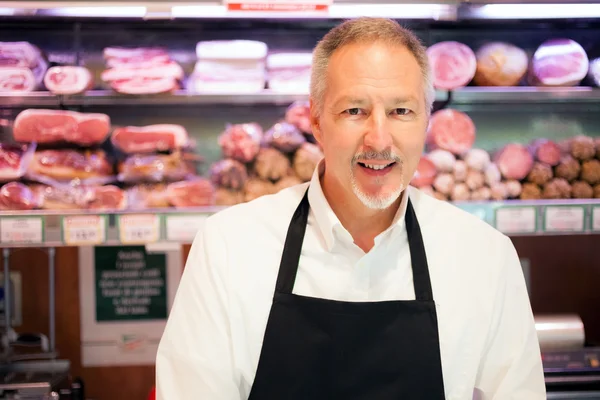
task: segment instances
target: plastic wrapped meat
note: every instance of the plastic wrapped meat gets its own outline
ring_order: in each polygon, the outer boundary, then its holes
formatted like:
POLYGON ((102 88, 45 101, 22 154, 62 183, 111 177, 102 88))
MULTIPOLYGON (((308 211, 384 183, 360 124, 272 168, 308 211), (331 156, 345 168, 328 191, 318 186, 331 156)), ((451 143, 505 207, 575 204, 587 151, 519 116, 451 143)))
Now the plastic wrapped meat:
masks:
POLYGON ((166 192, 169 203, 178 208, 194 207, 209 206, 214 205, 215 199, 215 191, 213 186, 209 180, 201 178, 197 178, 193 180, 172 183, 167 186, 166 192))
POLYGON ((4 185, 0 188, 0 210, 30 210, 42 207, 41 206, 41 197, 35 193, 27 186, 18 182, 11 182, 4 185))
POLYGON ((280 122, 272 126, 264 135, 263 140, 263 144, 267 146, 271 146, 285 153, 291 153, 297 150, 306 140, 300 131, 293 125, 286 122, 280 122))
POLYGON ((36 148, 36 144, 30 145, 21 145, 0 143, 0 182, 6 182, 19 179, 25 174, 33 157, 36 148))
POLYGON ((210 174, 211 180, 216 186, 235 190, 239 190, 243 189, 248 178, 248 173, 245 165, 237 161, 230 159, 224 159, 213 164, 210 169, 210 174))
POLYGON ((160 154, 144 155, 134 155, 130 156, 123 162, 119 164, 119 173, 118 177, 119 181, 129 183, 156 183, 166 181, 179 181, 194 173, 186 163, 182 154, 177 152, 167 155, 160 154))
POLYGON ((477 63, 477 67, 474 79, 474 83, 479 86, 516 86, 527 72, 529 60, 525 51, 518 47, 508 43, 496 42, 492 42, 481 47, 476 53, 477 63))
POLYGON ((268 54, 267 61, 268 87, 275 92, 300 94, 298 93, 308 93, 310 85, 312 56, 312 52, 283 52, 279 53, 268 54))
POLYGON ((540 162, 536 162, 527 177, 527 180, 540 186, 542 186, 553 178, 553 173, 552 168, 548 165, 540 162))
POLYGON ((484 172, 490 163, 490 156, 488 152, 482 149, 471 149, 465 154, 464 160, 467 164, 469 168, 482 172, 484 172))
POLYGON ((248 202, 264 195, 274 194, 276 189, 274 184, 269 181, 267 181, 257 178, 250 178, 246 183, 244 193, 245 191, 245 201, 248 202))
POLYGON ((166 186, 165 184, 141 184, 128 188, 126 191, 128 202, 128 207, 132 209, 145 209, 166 208, 170 207, 170 205, 167 197, 166 186))
POLYGON ((92 89, 94 83, 93 78, 90 72, 87 68, 78 66, 56 66, 48 69, 44 78, 44 85, 51 93, 59 95, 71 95, 84 93, 86 91, 92 89))
POLYGON ((291 164, 289 159, 281 152, 273 148, 262 148, 259 152, 255 162, 254 168, 257 175, 262 179, 276 181, 291 173, 291 164))
POLYGON ((91 187, 87 188, 85 197, 87 209, 102 210, 118 210, 126 208, 127 204, 127 198, 125 192, 121 189, 113 185, 91 187))
POLYGON ((448 151, 440 149, 437 149, 430 152, 427 156, 428 159, 432 161, 435 165, 438 172, 451 172, 454 170, 454 166, 456 162, 456 158, 455 155, 448 151))
POLYGON ((307 101, 296 101, 290 105, 286 111, 285 117, 285 121, 297 127, 300 131, 308 134, 312 134, 312 131, 310 117, 310 103, 307 101))
POLYGON ((166 49, 158 47, 139 47, 135 48, 113 47, 108 47, 103 50, 103 56, 108 67, 115 67, 136 65, 142 67, 148 67, 156 65, 162 65, 170 61, 170 57, 166 49))
POLYGON ((66 149, 58 150, 36 150, 25 177, 37 182, 49 184, 49 185, 68 182, 77 182, 83 185, 100 185, 108 183, 114 180, 113 172, 113 168, 107 157, 106 153, 102 150, 86 151, 81 151, 66 149))
POLYGON ((594 198, 594 192, 593 188, 589 183, 581 181, 577 181, 572 184, 572 197, 575 198, 585 199, 586 198, 594 198))
POLYGON ((542 192, 541 188, 537 185, 532 183, 524 183, 522 187, 522 189, 521 193, 519 197, 521 200, 537 200, 542 198, 542 192))
POLYGON ((595 86, 600 86, 600 58, 597 58, 591 61, 590 60, 589 71, 589 75, 592 81, 595 86))
POLYGON ((427 53, 433 74, 434 85, 437 89, 452 90, 466 86, 473 78, 476 72, 477 62, 475 54, 467 45, 453 41, 445 41, 434 44, 427 49, 427 53))
POLYGON ((0 67, 0 93, 15 92, 30 92, 36 90, 38 85, 35 77, 32 71, 26 67, 0 67))
POLYGON ((95 210, 118 210, 126 208, 127 204, 127 199, 125 193, 119 188, 113 185, 89 187, 85 186, 75 186, 63 185, 59 186, 47 185, 35 185, 31 187, 35 194, 41 198, 42 208, 52 210, 92 209, 95 210))
POLYGON ((245 163, 251 162, 255 158, 259 151, 261 144, 263 133, 261 126, 256 123, 247 123, 243 124, 236 124, 227 126, 226 130, 219 136, 219 144, 225 157, 230 158, 245 163))
POLYGON ((583 47, 578 43, 570 39, 553 39, 543 42, 533 55, 529 79, 531 84, 537 86, 576 86, 585 78, 588 73, 589 67, 589 59, 583 47))
MULTIPOLYGON (((28 42, 20 41, 22 42, 0 42, 0 69, 7 68, 11 68, 15 72, 14 68, 25 68, 31 71, 33 75, 34 81, 36 87, 41 85, 48 66, 48 62, 38 47, 28 42)), ((32 84, 27 77, 27 85, 32 84)), ((24 76, 21 72, 20 76, 24 76)))
POLYGON ((125 153, 151 153, 159 151, 169 151, 185 148, 189 143, 189 138, 187 130, 182 125, 168 124, 158 124, 141 127, 131 126, 116 128, 111 137, 111 141, 114 146, 125 153))
POLYGON ((296 174, 301 180, 306 182, 310 180, 315 169, 318 164, 323 157, 323 154, 318 146, 310 143, 305 143, 294 153, 293 168, 296 174))
POLYGON ((565 179, 559 178, 555 178, 545 184, 543 189, 542 196, 545 199, 566 199, 571 198, 571 191, 572 189, 570 185, 565 179))

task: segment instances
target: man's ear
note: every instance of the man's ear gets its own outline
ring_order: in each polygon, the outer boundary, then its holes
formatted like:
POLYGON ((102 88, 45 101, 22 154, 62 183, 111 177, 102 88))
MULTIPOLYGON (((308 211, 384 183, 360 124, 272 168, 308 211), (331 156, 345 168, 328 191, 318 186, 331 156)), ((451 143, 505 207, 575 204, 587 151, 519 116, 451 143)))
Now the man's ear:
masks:
POLYGON ((310 113, 310 122, 312 133, 318 143, 321 145, 322 135, 320 127, 320 123, 318 115, 319 115, 319 110, 317 110, 317 106, 311 97, 309 101, 310 113))

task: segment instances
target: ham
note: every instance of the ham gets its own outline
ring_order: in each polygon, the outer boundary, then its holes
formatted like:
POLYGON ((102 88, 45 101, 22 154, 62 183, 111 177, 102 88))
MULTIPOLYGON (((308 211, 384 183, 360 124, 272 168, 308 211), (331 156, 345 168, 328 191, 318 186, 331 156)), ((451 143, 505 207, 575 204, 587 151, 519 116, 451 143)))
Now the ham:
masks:
POLYGON ((102 150, 88 151, 80 151, 68 149, 61 149, 57 150, 39 150, 35 152, 27 174, 27 178, 44 183, 53 183, 57 181, 86 180, 85 181, 104 181, 111 177, 113 170, 112 166, 109 162, 106 155, 102 150))
POLYGON ((425 156, 422 156, 419 161, 417 168, 410 182, 411 186, 420 187, 431 186, 435 179, 437 174, 437 170, 435 164, 425 156))
POLYGON ((31 70, 26 67, 0 67, 0 93, 5 92, 30 92, 35 90, 37 86, 36 78, 31 70))
POLYGON ((188 207, 197 207, 214 205, 215 199, 215 189, 209 180, 200 178, 194 180, 188 181, 177 182, 169 184, 166 191, 168 200, 173 206, 181 208, 188 207))
POLYGON ((101 79, 106 82, 134 79, 141 76, 145 78, 155 78, 170 77, 178 80, 182 80, 184 76, 184 72, 181 66, 175 62, 170 60, 166 62, 158 65, 145 66, 140 64, 124 65, 108 69, 102 72, 101 79))
POLYGON ((112 89, 119 93, 133 95, 170 93, 176 91, 180 88, 179 82, 174 77, 153 77, 140 76, 129 79, 122 79, 109 82, 112 89))
POLYGON ((74 66, 58 66, 49 68, 44 79, 44 83, 47 89, 54 94, 61 95, 72 95, 82 93, 92 88, 93 84, 93 79, 89 70, 84 67, 74 66))
POLYGON ((32 210, 41 206, 41 198, 28 187, 22 183, 16 182, 11 182, 4 185, 0 189, 0 209, 5 210, 32 210))
POLYGON ((476 73, 474 77, 474 83, 480 86, 516 86, 527 72, 529 60, 525 51, 520 48, 508 43, 498 42, 492 42, 481 47, 476 53, 477 65, 476 73))
POLYGON ((150 153, 160 151, 176 150, 187 146, 189 142, 189 138, 188 133, 184 127, 180 125, 168 124, 158 124, 141 127, 128 126, 115 129, 111 137, 111 141, 115 147, 125 153, 150 153))
POLYGON ((33 156, 36 146, 34 145, 15 145, 3 143, 0 143, 0 181, 6 182, 19 179, 24 175, 27 170, 33 156))
POLYGON ((266 62, 268 78, 268 87, 275 92, 292 93, 308 93, 309 91, 312 61, 312 52, 283 52, 270 54, 269 55, 266 62))
POLYGON ((474 52, 467 45, 454 41, 445 41, 432 45, 427 49, 427 53, 430 63, 433 76, 433 82, 436 89, 452 90, 466 86, 473 78, 476 72, 477 62, 474 52))
POLYGON ((581 45, 574 41, 569 39, 552 39, 541 44, 534 54, 532 60, 532 67, 530 71, 530 84, 538 86, 573 86, 577 85, 587 76, 589 68, 589 60, 585 51, 581 45))
POLYGON ((166 49, 160 48, 130 48, 108 47, 103 50, 103 55, 106 61, 107 66, 112 67, 127 66, 136 65, 140 67, 149 67, 170 62, 170 57, 166 49))
POLYGON ((107 137, 110 129, 110 119, 107 114, 89 113, 82 113, 71 111, 62 110, 28 109, 19 113, 14 122, 13 131, 13 136, 16 141, 23 142, 34 142, 48 144, 67 142, 85 146, 102 144, 107 137))
POLYGON ((476 129, 474 123, 468 115, 460 111, 452 109, 445 109, 435 112, 431 117, 428 130, 428 142, 432 147, 446 150, 456 155, 462 155, 471 149, 475 141, 476 135, 476 129))
POLYGON ((37 87, 41 84, 45 73, 48 66, 48 64, 38 47, 28 42, 0 42, 0 68, 10 67, 11 68, 20 67, 28 69, 32 72, 37 87))
POLYGON ((526 147, 520 144, 514 143, 510 143, 500 150, 495 157, 495 162, 504 178, 508 180, 521 180, 525 179, 532 169, 534 164, 534 158, 526 147))

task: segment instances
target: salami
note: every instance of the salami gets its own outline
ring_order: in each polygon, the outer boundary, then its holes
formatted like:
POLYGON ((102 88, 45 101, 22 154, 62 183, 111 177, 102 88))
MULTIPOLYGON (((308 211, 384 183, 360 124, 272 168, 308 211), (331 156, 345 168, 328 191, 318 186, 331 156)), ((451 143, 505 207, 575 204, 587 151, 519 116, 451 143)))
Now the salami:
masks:
POLYGON ((431 116, 428 132, 429 140, 433 147, 439 148, 450 152, 456 155, 462 155, 471 149, 475 141, 476 135, 476 129, 474 123, 468 115, 460 111, 452 109, 444 109, 436 112, 431 116))
POLYGON ((477 61, 474 53, 467 45, 454 41, 445 41, 432 45, 427 49, 427 53, 433 74, 433 82, 436 89, 452 90, 466 86, 473 78, 475 74, 477 66, 477 61))
POLYGON ((533 157, 525 146, 516 143, 512 143, 507 145, 496 154, 495 161, 503 177, 509 180, 513 179, 517 180, 521 180, 525 179, 532 169, 534 164, 533 157))

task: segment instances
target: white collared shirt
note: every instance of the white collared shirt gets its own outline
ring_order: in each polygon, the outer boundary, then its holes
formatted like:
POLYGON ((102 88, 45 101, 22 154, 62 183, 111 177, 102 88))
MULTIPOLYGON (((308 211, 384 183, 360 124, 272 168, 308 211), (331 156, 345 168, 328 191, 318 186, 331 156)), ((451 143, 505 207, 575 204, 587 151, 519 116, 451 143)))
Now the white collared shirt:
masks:
POLYGON ((417 215, 425 246, 438 318, 441 356, 446 400, 492 399, 503 400, 540 400, 546 398, 539 346, 524 278, 517 254, 509 238, 482 221, 448 203, 434 199, 412 187, 407 189, 392 225, 375 239, 375 246, 366 254, 355 244, 330 207, 321 189, 317 168, 311 181, 253 201, 228 208, 210 217, 194 240, 174 303, 158 350, 156 366, 157 399, 162 400, 239 400, 248 398, 257 367, 286 234, 291 218, 305 191, 309 187, 310 214, 294 289, 294 294, 344 301, 410 300, 415 298, 404 215, 409 197, 417 215))

